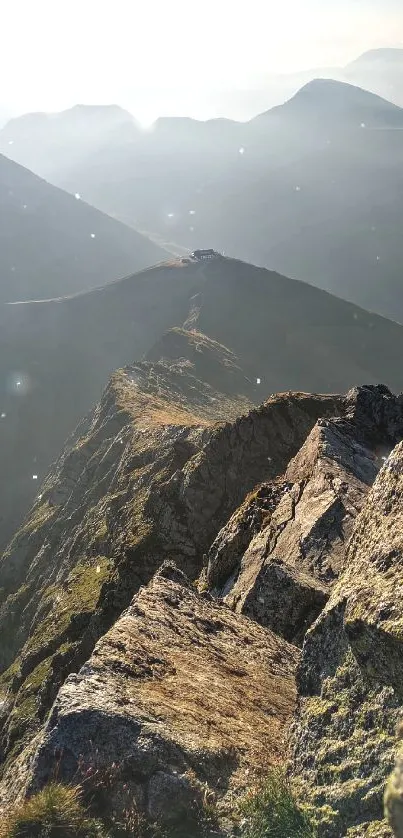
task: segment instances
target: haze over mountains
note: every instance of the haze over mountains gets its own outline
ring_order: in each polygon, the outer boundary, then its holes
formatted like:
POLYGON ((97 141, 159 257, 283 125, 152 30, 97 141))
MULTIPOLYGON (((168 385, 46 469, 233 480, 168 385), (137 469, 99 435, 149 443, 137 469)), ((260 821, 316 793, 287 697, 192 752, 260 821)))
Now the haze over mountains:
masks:
MULTIPOLYGON (((279 79, 247 123, 222 117, 204 122, 180 116, 161 118, 147 131, 121 106, 78 105, 56 114, 32 113, 10 121, 0 135, 0 838, 152 838, 390 838, 403 836, 403 749, 384 795, 394 758, 396 726, 402 715, 403 537, 403 247, 403 50, 374 50, 342 69, 279 79)), ((260 99, 259 82, 246 104, 236 87, 241 78, 256 78, 283 27, 285 67, 304 53, 343 55, 339 42, 358 42, 357 11, 345 0, 323 8, 311 3, 260 13, 259 0, 238 14, 228 1, 219 4, 151 3, 131 14, 128 4, 68 4, 61 40, 58 8, 43 2, 25 7, 23 31, 13 3, 7 10, 0 62, 13 65, 6 101, 20 94, 72 102, 71 94, 141 87, 145 100, 163 86, 180 100, 186 85, 194 98, 206 96, 217 74, 217 92, 231 77, 233 111, 245 115, 260 99)), ((373 0, 367 0, 364 41, 369 44, 376 20, 373 0)), ((395 0, 382 0, 397 11, 383 22, 389 27, 403 18, 395 0)))
POLYGON ((369 50, 345 66, 322 66, 297 72, 266 75, 257 79, 254 85, 246 86, 242 89, 219 90, 215 99, 211 97, 210 106, 217 113, 236 120, 245 120, 253 118, 257 113, 279 105, 294 95, 303 86, 316 78, 327 78, 349 83, 366 89, 403 107, 403 48, 381 48, 369 50))
MULTIPOLYGON (((154 113, 158 115, 178 112, 204 119, 220 117, 243 121, 251 119, 258 113, 281 104, 292 96, 303 86, 316 78, 330 78, 362 87, 403 107, 403 48, 378 48, 368 50, 344 66, 335 64, 328 66, 324 64, 317 64, 310 68, 297 71, 277 73, 253 73, 250 77, 246 75, 242 85, 233 80, 229 83, 216 76, 210 89, 205 91, 201 87, 182 97, 182 107, 175 105, 175 96, 170 95, 166 89, 163 100, 165 109, 154 113)), ((0 126, 21 114, 21 109, 6 107, 0 110, 0 126)), ((136 88, 133 99, 142 114, 148 98, 147 92, 136 88)), ((148 119, 152 118, 149 103, 146 109, 148 119)), ((135 117, 139 115, 134 104, 131 109, 135 117)), ((121 101, 118 92, 115 101, 121 101)))
POLYGON ((166 257, 166 252, 134 230, 113 219, 87 204, 82 200, 51 185, 21 166, 0 155, 0 302, 24 299, 36 299, 66 295, 118 279, 134 269, 141 269, 166 257))
MULTIPOLYGON (((403 48, 380 48, 367 51, 344 67, 322 67, 300 72, 269 77, 264 85, 263 79, 260 89, 254 93, 257 99, 253 100, 257 106, 254 112, 276 106, 294 95, 302 86, 318 77, 332 79, 348 83, 363 88, 388 100, 403 107, 403 48)), ((253 111, 249 113, 249 118, 254 115, 253 111)), ((245 100, 244 107, 248 106, 245 100)))
POLYGON ((9 120, 2 133, 2 149, 9 158, 21 163, 41 175, 48 176, 66 165, 73 166, 77 163, 81 164, 85 155, 91 155, 104 145, 114 141, 115 137, 124 134, 125 128, 129 133, 136 125, 134 117, 119 106, 99 106, 77 105, 61 113, 52 114, 40 113, 31 113, 9 120))
MULTIPOLYGON (((0 132, 0 149, 72 193, 79 192, 89 203, 159 241, 170 242, 189 249, 205 244, 221 251, 314 284, 386 316, 402 321, 400 225, 403 208, 403 110, 375 94, 339 81, 320 79, 308 83, 287 102, 245 123, 222 119, 203 122, 181 118, 159 118, 151 131, 143 131, 127 113, 117 108, 75 108, 55 116, 33 115, 14 120, 0 132)), ((373 66, 371 57, 357 62, 357 67, 373 66)))
POLYGON ((403 106, 403 48, 379 48, 367 51, 345 67, 341 75, 341 79, 369 90, 393 102, 399 106, 403 106))
MULTIPOLYGON (((151 352, 171 355, 179 341, 160 337, 169 329, 197 330, 235 354, 240 371, 233 394, 252 401, 277 390, 343 391, 361 380, 399 388, 402 327, 368 313, 372 310, 403 322, 400 219, 403 213, 403 109, 366 90, 329 78, 307 82, 290 100, 244 123, 221 119, 204 122, 179 117, 159 119, 150 131, 144 131, 128 112, 118 107, 77 106, 59 114, 31 114, 12 120, 0 133, 0 149, 15 160, 0 156, 1 223, 0 302, 45 299, 49 301, 0 307, 3 490, 3 530, 8 536, 36 491, 32 479, 39 480, 80 417, 91 407, 112 371, 151 352), (185 252, 205 243, 244 262, 218 258, 207 264, 183 264, 179 259, 139 274, 135 271, 166 259, 166 252, 155 241, 171 243, 172 251, 185 252), (314 284, 369 310, 365 311, 313 288, 314 284), (17 159, 57 185, 52 185, 17 163, 17 159), (278 270, 278 274, 247 265, 244 260, 278 270), (97 291, 70 296, 97 285, 97 291), (311 284, 292 282, 287 275, 311 284), (154 241, 137 231, 148 231, 154 241)), ((400 58, 377 54, 358 59, 351 73, 388 65, 391 74, 400 58)), ((194 348, 182 337, 184 361, 194 364, 194 348)))
POLYGON ((52 459, 56 457, 66 437, 99 396, 108 377, 115 369, 149 356, 154 363, 163 358, 190 371, 197 392, 201 380, 219 390, 224 386, 206 361, 198 369, 198 348, 203 353, 203 338, 196 339, 200 332, 216 343, 211 350, 214 370, 222 368, 230 385, 230 396, 257 403, 272 392, 290 390, 335 392, 350 387, 359 379, 371 384, 381 380, 397 390, 400 386, 403 345, 403 326, 371 314, 311 286, 235 260, 218 257, 207 263, 185 264, 179 260, 140 273, 100 289, 61 300, 0 306, 0 430, 2 538, 9 537, 33 498, 52 459), (234 374, 228 378, 229 352, 234 352, 234 374), (169 338, 161 336, 174 326, 183 330, 169 338))

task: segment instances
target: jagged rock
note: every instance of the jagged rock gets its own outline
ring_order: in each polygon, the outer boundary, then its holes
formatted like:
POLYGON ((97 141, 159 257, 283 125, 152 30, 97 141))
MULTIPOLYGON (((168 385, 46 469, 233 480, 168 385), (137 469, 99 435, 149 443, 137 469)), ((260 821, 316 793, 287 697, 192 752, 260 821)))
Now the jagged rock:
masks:
POLYGON ((236 611, 243 613, 263 625, 272 626, 276 633, 298 645, 302 645, 306 630, 314 621, 328 600, 328 589, 308 574, 273 557, 269 562, 264 562, 258 574, 240 602, 228 596, 227 601, 230 606, 234 605, 236 611))
POLYGON ((115 373, 98 406, 80 425, 43 485, 35 506, 1 559, 0 631, 4 640, 0 652, 0 689, 4 695, 0 758, 22 751, 41 724, 67 674, 76 671, 90 655, 98 638, 106 632, 127 606, 141 585, 146 584, 164 561, 171 558, 194 580, 201 572, 204 554, 225 522, 255 485, 281 474, 296 453, 319 416, 335 414, 344 398, 289 393, 271 397, 265 405, 242 415, 248 406, 244 397, 223 395, 192 376, 192 371, 182 372, 160 363, 143 362, 115 373))
POLYGON ((278 483, 269 484, 265 483, 252 493, 236 511, 225 526, 220 530, 207 555, 207 566, 202 583, 217 594, 225 595, 225 589, 233 582, 232 575, 238 575, 241 561, 243 556, 254 536, 258 534, 270 518, 270 514, 275 510, 282 495, 291 489, 292 485, 279 480, 278 483))
POLYGON ((403 394, 397 397, 393 396, 388 388, 383 385, 367 385, 362 387, 355 387, 348 393, 346 401, 346 418, 354 423, 358 438, 372 444, 378 444, 381 448, 385 447, 389 454, 390 445, 396 444, 403 436, 403 416, 402 412, 403 400, 403 394))
POLYGON ((112 764, 118 767, 113 779, 112 798, 119 800, 119 787, 128 782, 150 818, 167 821, 173 821, 210 789, 225 806, 234 791, 247 787, 283 755, 285 731, 295 707, 295 671, 299 652, 281 639, 244 617, 198 595, 181 573, 170 565, 157 574, 148 586, 140 590, 127 610, 96 646, 90 659, 76 675, 70 675, 59 693, 45 728, 43 737, 27 773, 26 789, 30 792, 42 786, 53 774, 56 762, 59 780, 70 782, 91 769, 101 778, 112 764))
MULTIPOLYGON (((242 502, 249 491, 266 479, 279 476, 303 443, 319 415, 329 416, 339 412, 343 403, 343 398, 339 396, 315 396, 285 393, 274 396, 260 407, 241 417, 234 423, 219 427, 210 437, 197 457, 187 463, 181 474, 174 503, 177 510, 177 497, 183 505, 190 529, 198 545, 198 550, 207 551, 220 528, 242 502)), ((168 492, 164 492, 163 502, 166 509, 169 504, 168 492)), ((162 526, 171 525, 168 519, 162 526)))
POLYGON ((164 771, 158 771, 149 779, 147 790, 147 815, 152 821, 164 824, 168 824, 178 822, 184 824, 192 808, 196 808, 197 804, 201 805, 200 792, 196 785, 192 786, 190 779, 183 775, 182 776, 164 771))
MULTIPOLYGON (((345 397, 286 393, 272 397, 259 408, 249 410, 245 397, 220 393, 194 376, 195 370, 167 360, 129 366, 114 376, 99 405, 80 425, 46 480, 31 514, 3 556, 1 566, 0 631, 4 640, 1 650, 0 704, 2 777, 0 799, 11 800, 16 790, 44 783, 55 747, 68 742, 62 761, 64 777, 73 776, 85 737, 95 736, 102 765, 115 761, 130 773, 130 792, 150 817, 176 789, 177 807, 188 808, 206 783, 224 797, 226 789, 246 786, 248 770, 259 774, 270 755, 285 758, 282 731, 290 718, 297 649, 286 642, 301 643, 306 627, 322 609, 345 562, 345 543, 380 464, 401 432, 402 404, 384 388, 363 388, 345 397), (193 587, 207 554, 203 592, 197 595, 193 587), (209 591, 227 598, 223 605, 214 600, 209 591), (287 699, 283 701, 283 678, 287 681, 287 699)), ((305 643, 300 677, 302 704, 294 740, 294 771, 315 805, 327 805, 324 783, 336 814, 330 813, 329 837, 341 824, 354 828, 379 817, 379 791, 391 763, 386 743, 400 705, 397 700, 400 642, 375 631, 366 613, 362 621, 355 593, 366 578, 376 601, 382 596, 379 620, 391 617, 391 592, 377 587, 360 553, 356 578, 346 573, 352 592, 330 600, 305 643), (337 714, 333 698, 321 714, 327 691, 345 696, 349 709, 337 728, 342 750, 353 735, 353 758, 342 767, 355 789, 329 789, 326 736, 331 737, 337 714), (364 767, 359 775, 359 748, 351 729, 364 712, 364 767), (376 632, 376 659, 368 687, 368 648, 376 632), (397 676, 383 684, 393 653, 397 676), (361 821, 352 816, 366 788, 361 821), (319 704, 315 723, 310 717, 312 695, 319 704), (385 734, 381 739, 371 726, 373 718, 385 734), (319 766, 316 775, 310 763, 315 758, 319 766)), ((240 380, 222 346, 218 351, 221 377, 228 359, 235 379, 240 380)), ((210 364, 214 350, 211 343, 202 348, 210 364)), ((122 795, 118 787, 112 805, 121 807, 122 795)), ((396 558, 384 560, 387 575, 396 558)), ((364 589, 363 608, 371 600, 364 589)))
POLYGON ((335 587, 327 605, 305 640, 298 680, 300 698, 298 718, 293 733, 293 769, 303 797, 313 808, 320 823, 320 835, 341 838, 350 828, 382 820, 384 786, 394 760, 395 725, 402 709, 402 660, 403 588, 401 582, 403 547, 403 446, 401 442, 388 457, 377 478, 356 524, 347 553, 345 570, 335 587))
POLYGON ((207 570, 202 582, 235 609, 266 625, 292 642, 301 644, 308 627, 317 617, 327 600, 332 585, 344 566, 345 550, 357 515, 361 509, 385 455, 403 431, 403 412, 401 402, 384 387, 363 387, 348 393, 340 418, 319 420, 299 452, 289 465, 282 480, 261 487, 235 514, 218 535, 209 551, 207 570))

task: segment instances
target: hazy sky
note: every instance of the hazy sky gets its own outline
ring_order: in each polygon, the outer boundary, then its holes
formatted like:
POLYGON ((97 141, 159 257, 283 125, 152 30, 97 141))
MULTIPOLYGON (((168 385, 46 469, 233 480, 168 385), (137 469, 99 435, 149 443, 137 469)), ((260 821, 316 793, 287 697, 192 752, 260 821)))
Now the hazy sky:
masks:
POLYGON ((62 109, 78 102, 99 103, 118 102, 145 119, 162 111, 182 113, 207 107, 214 97, 214 90, 259 85, 264 75, 277 72, 285 73, 317 66, 343 65, 371 47, 403 45, 403 0, 244 0, 90 0, 1 0, 0 67, 2 86, 0 105, 17 111, 62 109))

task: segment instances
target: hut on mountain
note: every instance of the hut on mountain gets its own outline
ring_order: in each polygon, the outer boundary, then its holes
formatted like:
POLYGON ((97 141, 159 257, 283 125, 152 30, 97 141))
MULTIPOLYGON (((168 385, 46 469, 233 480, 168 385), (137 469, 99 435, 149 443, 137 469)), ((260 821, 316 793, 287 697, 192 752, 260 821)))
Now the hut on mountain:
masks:
POLYGON ((199 249, 194 251, 191 255, 194 259, 201 261, 212 259, 218 255, 217 252, 212 249, 199 249))

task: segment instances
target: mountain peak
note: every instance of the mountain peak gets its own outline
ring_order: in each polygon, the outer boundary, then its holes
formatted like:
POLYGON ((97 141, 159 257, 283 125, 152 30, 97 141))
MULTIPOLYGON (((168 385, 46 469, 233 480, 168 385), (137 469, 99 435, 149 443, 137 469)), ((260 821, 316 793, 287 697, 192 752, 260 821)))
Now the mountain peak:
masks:
POLYGON ((318 78, 309 82, 300 89, 286 104, 297 103, 301 102, 315 104, 332 108, 339 106, 344 109, 347 106, 358 106, 363 104, 375 107, 382 103, 388 106, 393 110, 399 110, 396 106, 384 99, 358 86, 337 80, 322 78, 318 78))
POLYGON ((377 49, 372 49, 365 52, 356 59, 347 65, 349 67, 355 67, 361 64, 372 64, 384 62, 390 63, 403 62, 403 48, 379 48, 377 49))
POLYGON ((95 118, 108 121, 113 120, 126 121, 135 122, 135 118, 130 112, 116 104, 100 105, 78 103, 70 108, 57 113, 47 115, 52 118, 59 118, 63 119, 70 118, 95 118))
POLYGON ((291 98, 282 105, 274 108, 261 115, 265 118, 270 117, 290 119, 297 119, 301 124, 305 119, 310 129, 318 130, 318 123, 322 124, 325 119, 327 128, 332 119, 340 129, 363 126, 381 128, 403 126, 403 109, 383 98, 360 87, 341 81, 323 78, 317 78, 307 83, 291 98))

